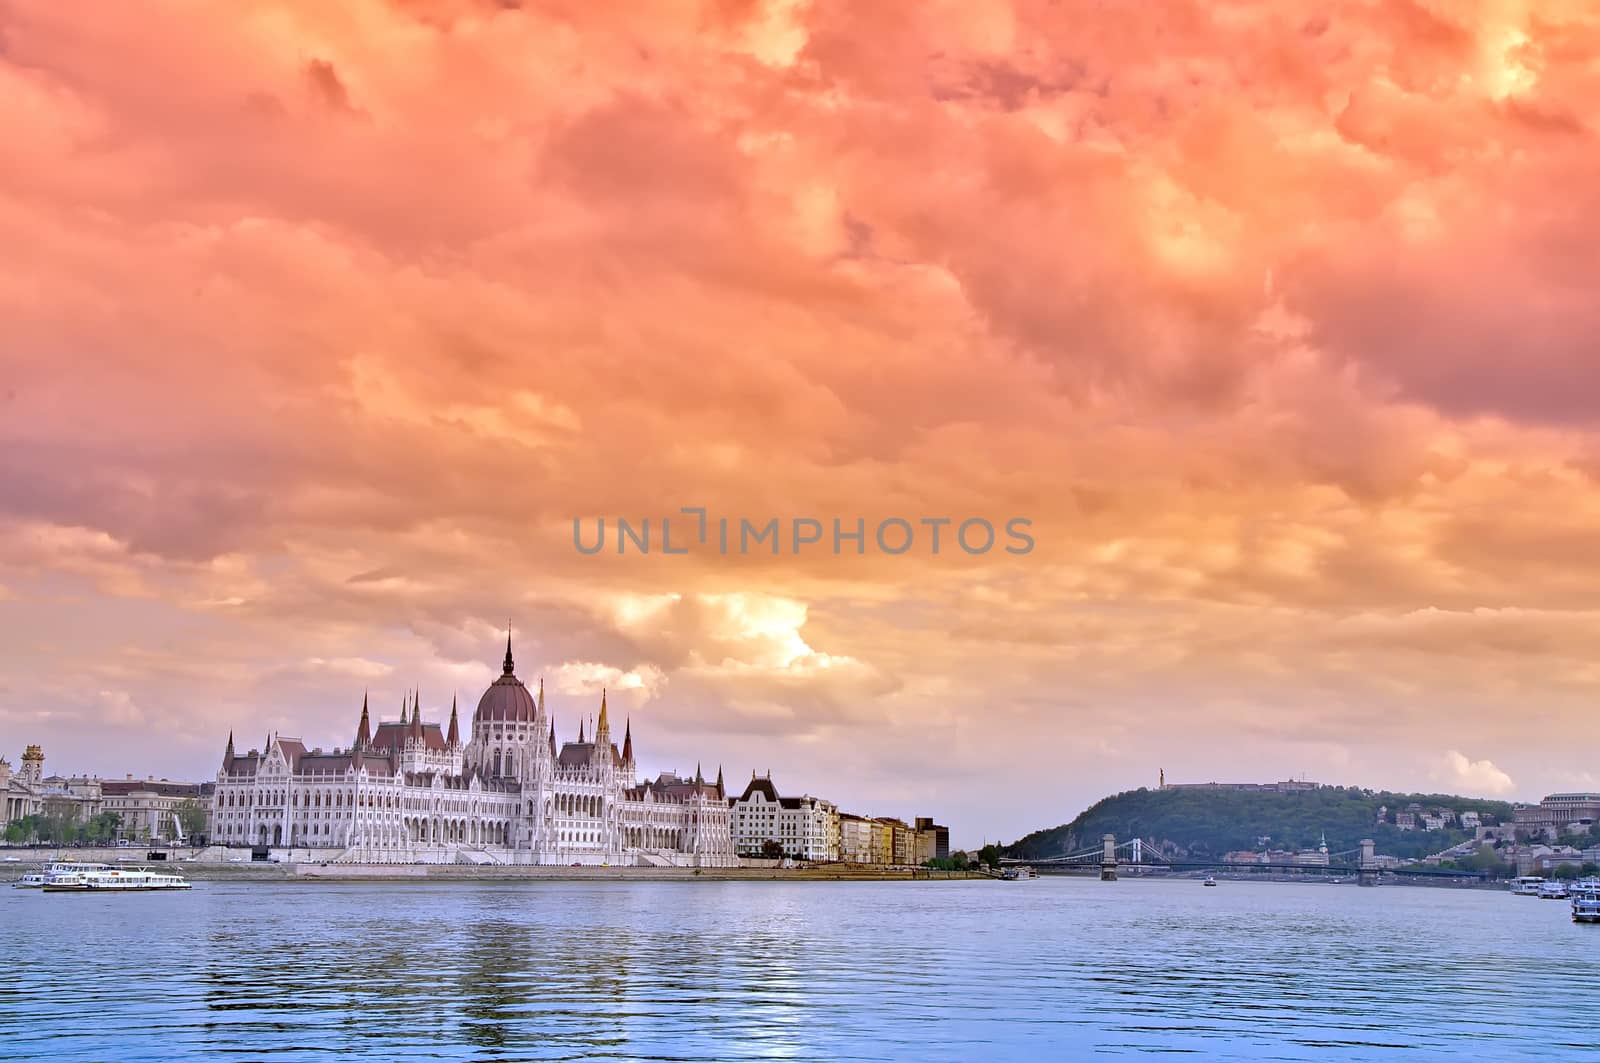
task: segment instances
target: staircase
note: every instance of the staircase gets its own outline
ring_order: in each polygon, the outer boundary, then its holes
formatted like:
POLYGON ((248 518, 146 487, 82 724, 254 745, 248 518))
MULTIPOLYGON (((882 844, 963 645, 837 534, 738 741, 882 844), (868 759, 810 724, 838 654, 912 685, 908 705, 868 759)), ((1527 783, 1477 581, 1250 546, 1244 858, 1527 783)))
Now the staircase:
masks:
POLYGON ((458 848, 455 854, 456 862, 460 864, 479 865, 499 865, 504 862, 494 854, 482 849, 476 849, 458 848))

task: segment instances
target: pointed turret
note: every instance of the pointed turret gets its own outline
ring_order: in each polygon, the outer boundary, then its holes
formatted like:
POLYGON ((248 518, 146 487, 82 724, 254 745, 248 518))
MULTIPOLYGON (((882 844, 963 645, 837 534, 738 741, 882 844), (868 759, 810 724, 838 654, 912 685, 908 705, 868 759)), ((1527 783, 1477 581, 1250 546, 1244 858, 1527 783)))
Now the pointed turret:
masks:
POLYGON ((223 759, 223 766, 224 770, 231 768, 231 764, 235 758, 233 732, 230 730, 223 759))
POLYGON ((510 676, 514 674, 514 660, 512 651, 511 632, 510 622, 508 620, 508 629, 506 653, 503 664, 503 675, 510 676))
POLYGON ((724 796, 724 783, 722 767, 719 763, 716 785, 716 788, 719 796, 724 796))
POLYGON ((703 785, 703 776, 700 762, 697 762, 695 781, 697 785, 703 785))
POLYGON ((362 749, 368 746, 371 740, 370 722, 367 695, 364 693, 362 710, 352 748, 357 749, 362 749))
POLYGON ((408 696, 403 698, 402 705, 402 710, 399 723, 404 727, 408 722, 409 700, 409 691, 408 696))
POLYGON ((552 717, 550 724, 549 737, 549 750, 552 757, 556 755, 557 751, 556 746, 556 738, 554 721, 552 717))
POLYGON ((603 736, 609 734, 607 711, 606 692, 604 687, 602 690, 602 699, 596 731, 596 740, 600 742, 604 741, 603 736))
POLYGON ((631 739, 631 718, 625 721, 625 735, 622 753, 622 758, 624 763, 630 763, 634 760, 631 739))
POLYGON ((420 701, 420 692, 418 692, 413 705, 413 712, 411 724, 411 737, 416 739, 421 740, 423 736, 423 723, 421 718, 420 701))
POLYGON ((452 747, 459 744, 459 732, 456 699, 453 694, 451 714, 448 728, 447 743, 452 747))
POLYGON ((541 675, 539 683, 539 689, 537 705, 538 712, 541 714, 545 711, 544 688, 543 679, 541 675))
POLYGON ((585 739, 584 734, 584 722, 580 717, 580 728, 577 741, 580 744, 584 743, 585 739))

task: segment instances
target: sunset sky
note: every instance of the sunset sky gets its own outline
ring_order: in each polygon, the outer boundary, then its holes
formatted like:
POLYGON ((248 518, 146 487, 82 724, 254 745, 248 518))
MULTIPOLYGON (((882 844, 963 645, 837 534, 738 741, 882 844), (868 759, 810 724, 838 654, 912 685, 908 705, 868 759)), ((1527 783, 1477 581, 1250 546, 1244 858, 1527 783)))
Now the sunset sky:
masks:
POLYGON ((0 755, 42 742, 48 772, 213 777, 230 728, 243 751, 275 730, 329 748, 350 743, 365 690, 386 717, 417 687, 429 718, 470 710, 498 669, 509 617, 523 679, 543 678, 564 739, 609 689, 648 771, 723 767, 732 786, 770 768, 781 791, 821 793, 853 812, 936 816, 966 845, 1063 822, 1105 793, 1171 780, 1288 778, 1534 799, 1551 790, 1600 788, 1600 119, 1600 9, 1587 0, 886 2, 778 0, 620 4, 405 0, 88 3, 0 0, 0 755), (574 550, 572 520, 661 518, 687 505, 738 519, 1031 518, 1031 554, 618 555, 574 550))

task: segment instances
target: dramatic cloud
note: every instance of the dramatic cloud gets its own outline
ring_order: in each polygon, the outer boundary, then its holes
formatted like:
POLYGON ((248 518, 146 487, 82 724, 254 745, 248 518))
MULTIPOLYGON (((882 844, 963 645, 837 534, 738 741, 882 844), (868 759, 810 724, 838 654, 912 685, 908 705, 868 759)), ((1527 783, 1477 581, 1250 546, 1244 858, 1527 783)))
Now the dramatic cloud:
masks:
POLYGON ((1434 778, 1452 791, 1503 796, 1513 792, 1515 785, 1511 777, 1487 759, 1473 761, 1459 751, 1451 750, 1444 757, 1439 771, 1434 778))
POLYGON ((617 692, 647 767, 773 768, 780 787, 826 794, 856 809, 941 816, 965 843, 1064 820, 1105 791, 1171 779, 1302 775, 1379 786, 1426 786, 1439 735, 1496 759, 1438 769, 1462 789, 1532 797, 1587 769, 1579 751, 1600 740, 1600 550, 1599 304, 1588 275, 1600 229, 1600 15, 1588 0, 1498 0, 879 3, 791 0, 616 5, 458 0, 99 5, 0 0, 0 347, 0 736, 46 745, 52 770, 205 776, 230 729, 348 743, 364 690, 390 713, 416 688, 429 715, 469 708, 498 671, 508 616, 523 676, 542 675, 563 724, 596 712, 600 687, 617 692), (754 521, 1029 517, 1037 547, 1025 556, 960 552, 579 554, 571 522, 679 517, 683 506, 754 521))

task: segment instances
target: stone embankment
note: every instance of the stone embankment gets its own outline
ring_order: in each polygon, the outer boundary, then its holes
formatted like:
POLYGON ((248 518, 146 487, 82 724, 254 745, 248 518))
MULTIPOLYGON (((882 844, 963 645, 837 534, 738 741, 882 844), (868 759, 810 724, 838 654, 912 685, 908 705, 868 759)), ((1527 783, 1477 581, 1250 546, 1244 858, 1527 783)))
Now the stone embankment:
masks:
MULTIPOLYGON (((784 868, 775 866, 722 868, 468 865, 464 864, 363 864, 254 861, 232 862, 187 851, 170 859, 173 868, 194 881, 246 882, 251 881, 300 882, 411 881, 435 882, 592 881, 918 881, 981 878, 979 874, 926 869, 842 864, 784 868)), ((19 877, 24 871, 35 870, 49 859, 148 864, 145 851, 74 849, 57 851, 13 850, 8 855, 20 856, 20 862, 0 864, 0 878, 19 877)))

